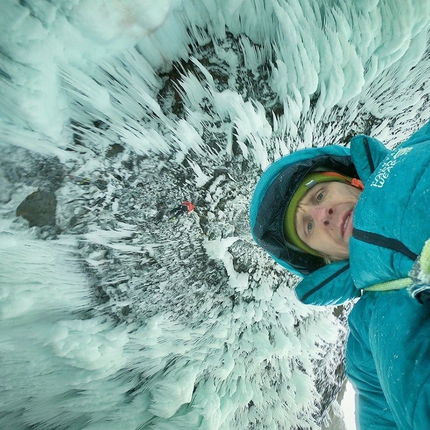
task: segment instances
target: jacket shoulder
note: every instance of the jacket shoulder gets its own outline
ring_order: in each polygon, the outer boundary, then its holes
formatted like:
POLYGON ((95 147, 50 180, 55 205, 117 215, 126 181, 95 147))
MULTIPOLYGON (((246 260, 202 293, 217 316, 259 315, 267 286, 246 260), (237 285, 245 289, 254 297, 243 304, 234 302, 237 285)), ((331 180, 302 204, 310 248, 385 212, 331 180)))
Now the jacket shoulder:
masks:
POLYGON ((384 145, 384 144, 377 139, 366 135, 356 135, 351 141, 351 155, 353 162, 362 181, 365 182, 390 152, 384 145))
POLYGON ((429 121, 408 138, 401 146, 402 147, 409 146, 421 143, 426 141, 430 141, 430 121, 429 121))

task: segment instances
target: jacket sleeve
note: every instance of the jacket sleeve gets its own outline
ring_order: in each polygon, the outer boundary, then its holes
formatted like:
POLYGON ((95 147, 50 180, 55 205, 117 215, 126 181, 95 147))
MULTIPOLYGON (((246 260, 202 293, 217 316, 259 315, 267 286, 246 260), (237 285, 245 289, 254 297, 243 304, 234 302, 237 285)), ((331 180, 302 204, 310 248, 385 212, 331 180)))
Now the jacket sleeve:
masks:
POLYGON ((367 430, 398 430, 398 429, 377 376, 376 367, 371 350, 360 326, 354 324, 354 313, 360 313, 360 300, 353 310, 350 316, 350 332, 347 345, 346 364, 346 372, 348 377, 353 385, 356 392, 356 421, 358 429, 367 430))
POLYGON ((359 394, 359 413, 361 429, 378 430, 395 429, 396 424, 400 429, 411 430, 428 428, 430 421, 430 343, 428 334, 430 330, 430 307, 420 304, 409 296, 407 290, 365 293, 354 307, 349 318, 351 330, 347 351, 347 373, 356 387, 359 394))

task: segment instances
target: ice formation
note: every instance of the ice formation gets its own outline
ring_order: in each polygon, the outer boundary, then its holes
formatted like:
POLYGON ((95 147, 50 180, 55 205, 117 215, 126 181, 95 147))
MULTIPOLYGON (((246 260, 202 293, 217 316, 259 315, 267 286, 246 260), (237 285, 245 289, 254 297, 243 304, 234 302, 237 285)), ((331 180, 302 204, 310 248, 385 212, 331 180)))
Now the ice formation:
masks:
POLYGON ((249 199, 260 172, 277 158, 302 147, 346 143, 355 133, 370 133, 392 147, 429 119, 430 67, 429 47, 430 3, 407 0, 349 2, 322 0, 167 0, 152 2, 145 0, 5 0, 0 3, 0 214, 0 428, 10 429, 294 429, 343 428, 341 424, 329 424, 333 413, 341 414, 335 401, 342 382, 342 343, 347 333, 331 309, 308 308, 297 301, 292 288, 298 280, 276 265, 251 241, 247 217, 249 199), (15 212, 22 201, 40 189, 56 195, 55 226, 32 226, 15 212), (172 221, 168 213, 183 200, 192 200, 196 211, 172 221))

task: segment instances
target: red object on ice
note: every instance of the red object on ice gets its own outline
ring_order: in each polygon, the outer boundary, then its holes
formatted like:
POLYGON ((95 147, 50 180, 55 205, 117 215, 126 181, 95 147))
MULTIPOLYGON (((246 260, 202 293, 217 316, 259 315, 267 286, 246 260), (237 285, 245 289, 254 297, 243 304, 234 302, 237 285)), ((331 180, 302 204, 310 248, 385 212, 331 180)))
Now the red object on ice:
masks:
POLYGON ((184 212, 188 212, 188 213, 193 211, 195 207, 192 203, 188 201, 185 201, 181 203, 182 209, 183 207, 184 212))

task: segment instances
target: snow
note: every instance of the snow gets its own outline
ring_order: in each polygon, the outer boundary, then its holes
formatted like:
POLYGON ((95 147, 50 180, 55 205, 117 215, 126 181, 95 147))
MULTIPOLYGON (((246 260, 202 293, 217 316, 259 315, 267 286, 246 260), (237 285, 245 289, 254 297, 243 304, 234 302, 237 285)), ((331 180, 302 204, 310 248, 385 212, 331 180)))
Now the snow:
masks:
MULTIPOLYGON (((209 256, 213 258, 221 260, 227 272, 229 279, 229 283, 232 289, 240 292, 248 288, 248 273, 238 273, 234 268, 233 260, 232 255, 228 252, 228 248, 235 242, 239 239, 235 237, 230 237, 230 238, 219 240, 209 241, 204 244, 206 250, 209 256)), ((262 286, 258 289, 260 290, 263 288, 262 286)))
POLYGON ((348 381, 346 384, 346 388, 343 399, 341 405, 344 412, 345 420, 346 430, 356 430, 356 419, 355 392, 353 387, 348 381))
POLYGON ((40 0, 0 1, 0 167, 0 396, 6 400, 0 406, 0 428, 138 429, 234 429, 255 428, 352 429, 351 388, 347 386, 348 405, 337 396, 344 382, 342 366, 348 308, 338 311, 304 306, 293 295, 298 279, 282 269, 252 242, 248 221, 249 202, 260 173, 273 161, 300 148, 338 143, 345 145, 355 133, 373 134, 392 149, 430 118, 430 60, 429 53, 430 3, 400 0, 381 2, 371 0, 353 4, 326 1, 178 0, 74 0, 70 2, 40 0), (14 212, 20 203, 36 189, 56 193, 56 226, 32 227, 14 212), (172 221, 169 211, 186 199, 195 203, 195 211, 172 221), (67 176, 86 178, 85 184, 67 176))

